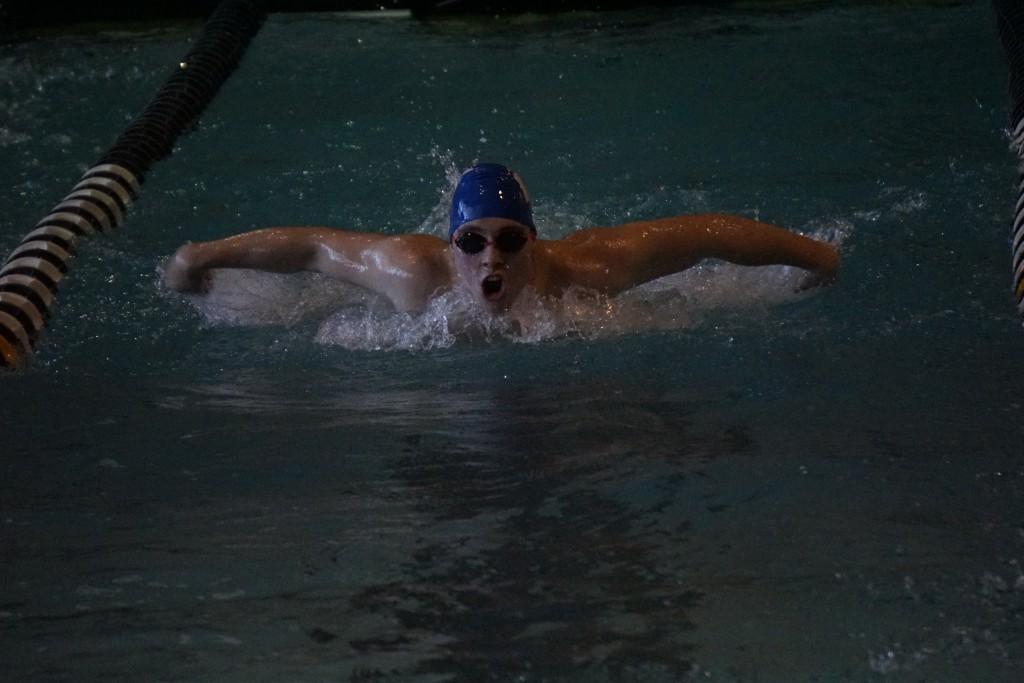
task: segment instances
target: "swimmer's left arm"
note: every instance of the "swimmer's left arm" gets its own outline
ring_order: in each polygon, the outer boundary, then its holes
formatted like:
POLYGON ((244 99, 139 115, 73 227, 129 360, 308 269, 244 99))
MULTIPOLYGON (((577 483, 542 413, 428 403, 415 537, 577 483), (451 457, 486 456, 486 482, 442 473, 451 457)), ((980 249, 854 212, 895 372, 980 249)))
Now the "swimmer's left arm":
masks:
POLYGON ((562 241, 578 252, 578 257, 566 256, 575 262, 578 282, 613 294, 654 279, 687 269, 704 258, 716 258, 746 266, 789 265, 811 271, 801 288, 827 284, 835 278, 839 267, 839 253, 832 245, 777 227, 742 217, 718 214, 705 214, 637 222, 611 228, 597 228, 576 233, 562 241))

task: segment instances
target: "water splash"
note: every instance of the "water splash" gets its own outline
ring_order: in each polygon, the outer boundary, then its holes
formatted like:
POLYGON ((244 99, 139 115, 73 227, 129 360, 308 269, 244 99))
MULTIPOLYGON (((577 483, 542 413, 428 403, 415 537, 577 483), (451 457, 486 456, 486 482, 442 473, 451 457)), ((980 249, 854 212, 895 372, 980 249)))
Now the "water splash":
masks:
POLYGON ((516 343, 536 343, 568 336, 579 336, 591 338, 620 333, 627 320, 636 317, 621 312, 622 307, 617 300, 575 287, 558 299, 542 298, 532 289, 524 290, 510 309, 503 316, 493 316, 481 310, 464 289, 457 287, 434 299, 425 311, 417 314, 401 313, 366 313, 356 309, 347 309, 332 316, 321 324, 317 337, 317 342, 337 345, 356 350, 425 350, 450 347, 457 343, 486 343, 498 341, 510 341, 516 343))
POLYGON ((212 270, 208 291, 201 295, 186 295, 189 302, 207 323, 213 326, 280 326, 291 327, 306 321, 327 316, 340 308, 358 307, 368 315, 383 307, 390 307, 385 299, 364 289, 315 274, 286 275, 242 269, 212 270))
MULTIPOLYGON (((467 291, 459 286, 434 299, 425 311, 417 313, 396 312, 384 298, 357 287, 315 275, 290 276, 242 270, 215 271, 208 294, 190 297, 191 303, 208 323, 215 325, 282 325, 288 327, 311 321, 317 322, 316 343, 366 351, 397 350, 424 351, 450 347, 458 343, 488 343, 492 342, 535 343, 567 337, 594 339, 657 330, 683 330, 698 327, 711 315, 738 311, 748 317, 761 317, 777 306, 797 302, 814 294, 796 292, 806 274, 799 269, 782 266, 747 268, 711 261, 690 269, 646 284, 613 298, 580 288, 572 288, 557 299, 539 297, 531 288, 524 291, 506 314, 497 318, 480 310, 467 291)), ((840 246, 850 230, 850 223, 837 220, 822 223, 811 235, 840 246)))
POLYGON ((437 201, 428 214, 414 232, 420 234, 429 234, 437 236, 443 239, 447 236, 447 227, 452 195, 462 172, 454 158, 454 153, 449 149, 445 149, 435 146, 430 149, 429 157, 437 163, 442 169, 445 181, 443 186, 439 188, 437 201))
MULTIPOLYGON (((438 297, 421 313, 396 312, 386 299, 368 291, 318 275, 283 275, 242 270, 214 271, 209 292, 190 301, 207 322, 214 325, 282 325, 288 327, 311 321, 317 323, 316 342, 364 351, 397 350, 423 351, 449 347, 461 342, 473 343, 503 340, 518 343, 537 343, 565 337, 600 338, 657 330, 680 330, 696 328, 710 315, 737 311, 748 317, 762 317, 769 309, 813 296, 813 292, 798 292, 807 273, 799 269, 782 266, 749 268, 709 261, 683 272, 664 277, 612 298, 580 288, 572 288, 556 299, 543 298, 527 288, 506 314, 496 318, 480 310, 467 291, 458 286, 438 297)), ((443 169, 444 183, 437 191, 437 201, 415 232, 445 238, 450 199, 461 173, 452 151, 434 147, 428 155, 443 169)), ((542 206, 543 233, 554 239, 594 223, 586 215, 602 208, 570 201, 542 206)), ((854 228, 846 218, 822 218, 804 225, 804 233, 840 248, 854 228)), ((637 196, 638 213, 648 213, 650 197, 637 196)))

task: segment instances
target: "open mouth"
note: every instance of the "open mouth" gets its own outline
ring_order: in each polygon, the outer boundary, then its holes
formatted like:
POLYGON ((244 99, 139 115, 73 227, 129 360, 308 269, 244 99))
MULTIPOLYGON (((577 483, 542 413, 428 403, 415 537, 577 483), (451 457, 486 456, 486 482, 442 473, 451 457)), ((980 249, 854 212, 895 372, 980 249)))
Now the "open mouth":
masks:
POLYGON ((495 301, 501 298, 504 286, 503 279, 500 275, 488 275, 482 282, 481 287, 484 298, 490 301, 495 301))

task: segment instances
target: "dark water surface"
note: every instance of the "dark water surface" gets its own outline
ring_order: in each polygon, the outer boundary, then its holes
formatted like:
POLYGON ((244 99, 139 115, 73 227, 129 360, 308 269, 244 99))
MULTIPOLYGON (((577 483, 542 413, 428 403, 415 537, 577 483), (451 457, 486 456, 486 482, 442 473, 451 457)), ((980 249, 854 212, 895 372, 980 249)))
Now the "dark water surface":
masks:
MULTIPOLYGON (((987 2, 932 7, 857 5, 775 12, 695 9, 433 24, 324 15, 272 16, 199 128, 152 172, 121 233, 83 245, 33 364, 0 384, 0 658, 9 680, 36 681, 837 681, 1016 682, 1024 662, 1024 468, 1021 461, 1020 328, 1012 307, 1007 239, 1015 169, 1005 138, 1005 71, 987 2), (751 215, 841 243, 844 270, 833 288, 793 295, 794 272, 709 266, 651 285, 604 310, 580 309, 521 333, 452 334, 437 318, 404 319, 320 279, 227 274, 205 303, 169 294, 159 286, 159 266, 178 244, 264 225, 318 224, 439 234, 452 173, 476 159, 505 161, 524 173, 543 234, 693 210, 751 215)), ((9 252, 137 113, 185 51, 195 26, 11 42, 0 53, 0 251, 9 252)))

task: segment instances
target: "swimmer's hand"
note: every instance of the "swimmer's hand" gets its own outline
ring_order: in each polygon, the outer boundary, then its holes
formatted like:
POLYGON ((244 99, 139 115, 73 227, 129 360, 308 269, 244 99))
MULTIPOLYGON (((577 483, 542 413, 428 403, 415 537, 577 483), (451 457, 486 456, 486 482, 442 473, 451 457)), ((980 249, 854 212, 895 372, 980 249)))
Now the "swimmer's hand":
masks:
POLYGON ((164 280, 167 286, 175 291, 187 293, 206 293, 209 288, 209 273, 204 269, 195 267, 193 256, 193 245, 187 244, 178 249, 168 262, 164 271, 164 280))
POLYGON ((819 265, 803 278, 794 290, 798 293, 817 287, 828 286, 834 282, 838 274, 840 263, 839 251, 827 243, 818 242, 820 254, 818 255, 819 265))

